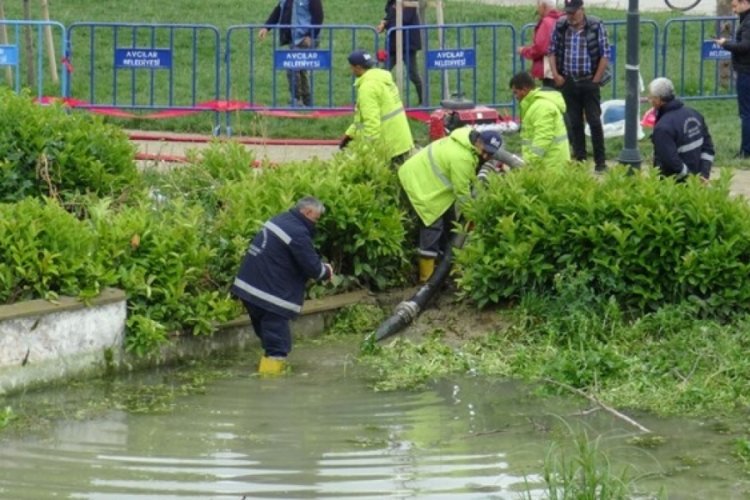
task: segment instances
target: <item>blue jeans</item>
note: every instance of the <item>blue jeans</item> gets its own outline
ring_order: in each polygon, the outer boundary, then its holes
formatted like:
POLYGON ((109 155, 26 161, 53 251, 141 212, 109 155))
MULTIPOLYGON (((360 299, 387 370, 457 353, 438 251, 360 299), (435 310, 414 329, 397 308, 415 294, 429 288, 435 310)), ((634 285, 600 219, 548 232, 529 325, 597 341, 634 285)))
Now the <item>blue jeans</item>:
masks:
MULTIPOLYGON (((287 70, 286 74, 291 98, 290 104, 293 106, 312 106, 311 83, 311 72, 302 70, 287 70)), ((306 45, 304 41, 297 44, 292 44, 291 48, 295 50, 305 50, 315 48, 315 43, 312 45, 306 45)))
POLYGON ((746 157, 750 157, 750 72, 738 72, 736 80, 736 89, 738 101, 739 114, 741 122, 741 140, 740 155, 746 157))

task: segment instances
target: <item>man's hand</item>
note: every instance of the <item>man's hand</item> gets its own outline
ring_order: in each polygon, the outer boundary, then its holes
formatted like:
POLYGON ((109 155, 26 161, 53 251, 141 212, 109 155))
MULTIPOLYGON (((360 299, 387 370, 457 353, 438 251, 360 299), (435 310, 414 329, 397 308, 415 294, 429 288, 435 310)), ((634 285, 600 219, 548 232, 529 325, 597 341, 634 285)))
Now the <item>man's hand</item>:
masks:
POLYGON ((553 79, 555 84, 558 88, 563 86, 565 82, 565 77, 559 74, 554 74, 553 79))
POLYGON ((517 48, 517 54, 522 55, 523 52, 525 48, 524 46, 521 46, 517 48))
POLYGON ((258 33, 258 39, 261 41, 265 39, 269 31, 267 28, 261 28, 258 33))
POLYGON ((330 283, 333 279, 334 275, 334 271, 332 265, 328 263, 324 263, 324 265, 328 271, 329 277, 328 276, 328 280, 330 283))
POLYGON ((348 136, 349 135, 344 135, 339 144, 339 149, 342 150, 347 147, 348 143, 352 141, 352 137, 348 136))
POLYGON ((385 29, 386 22, 383 20, 375 28, 377 33, 382 33, 385 29))

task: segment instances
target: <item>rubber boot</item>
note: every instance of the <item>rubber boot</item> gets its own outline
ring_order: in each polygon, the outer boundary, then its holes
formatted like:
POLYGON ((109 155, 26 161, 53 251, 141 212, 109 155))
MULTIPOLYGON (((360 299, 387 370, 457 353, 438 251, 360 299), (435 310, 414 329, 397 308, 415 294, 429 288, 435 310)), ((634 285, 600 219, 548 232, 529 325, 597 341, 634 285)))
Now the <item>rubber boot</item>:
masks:
POLYGON ((434 271, 435 265, 435 258, 425 257, 420 257, 418 266, 419 268, 419 283, 426 283, 432 275, 434 271))
POLYGON ((281 375, 284 371, 286 363, 286 358, 263 356, 260 361, 258 369, 258 374, 262 376, 272 376, 281 375))

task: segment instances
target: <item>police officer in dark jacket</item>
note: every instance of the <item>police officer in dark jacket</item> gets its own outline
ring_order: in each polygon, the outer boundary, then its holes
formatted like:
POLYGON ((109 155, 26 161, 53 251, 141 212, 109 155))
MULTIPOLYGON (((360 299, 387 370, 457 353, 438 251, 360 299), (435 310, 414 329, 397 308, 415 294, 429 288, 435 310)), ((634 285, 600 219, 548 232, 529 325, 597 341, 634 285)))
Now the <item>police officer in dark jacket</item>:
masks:
MULTIPOLYGON (((281 46, 289 45, 291 49, 311 49, 317 47, 320 29, 324 19, 322 0, 280 0, 265 22, 266 27, 259 30, 258 35, 259 40, 264 40, 273 25, 287 25, 280 29, 279 42, 281 46)), ((287 70, 287 76, 291 97, 291 106, 312 106, 312 100, 309 71, 303 71, 287 70)))
POLYGON ((333 273, 332 265, 322 262, 313 245, 315 225, 325 209, 322 203, 314 197, 305 197, 298 201, 294 208, 267 221, 251 242, 231 289, 231 293, 241 299, 249 315, 255 332, 260 339, 265 353, 258 370, 260 374, 269 375, 281 373, 293 344, 288 322, 300 313, 304 299, 307 279, 331 280, 333 273))
POLYGON ((714 159, 714 146, 703 116, 693 109, 684 105, 682 101, 675 98, 674 87, 669 79, 661 77, 652 81, 648 87, 650 103, 656 111, 656 120, 652 137, 654 148, 654 163, 665 176, 674 176, 679 180, 683 179, 689 174, 700 175, 703 179, 708 180, 714 159))
MULTIPOLYGON (((421 105, 423 98, 422 80, 419 71, 417 57, 417 53, 422 47, 420 29, 407 29, 402 31, 403 55, 403 61, 407 68, 410 81, 415 85, 417 96, 417 105, 421 105)), ((396 0, 387 0, 385 7, 385 16, 376 28, 377 32, 381 33, 390 29, 396 27, 396 0)), ((402 27, 417 26, 421 24, 417 7, 403 7, 402 27)), ((389 71, 395 66, 397 61, 396 54, 397 50, 396 31, 391 31, 388 46, 389 52, 388 67, 389 71)))

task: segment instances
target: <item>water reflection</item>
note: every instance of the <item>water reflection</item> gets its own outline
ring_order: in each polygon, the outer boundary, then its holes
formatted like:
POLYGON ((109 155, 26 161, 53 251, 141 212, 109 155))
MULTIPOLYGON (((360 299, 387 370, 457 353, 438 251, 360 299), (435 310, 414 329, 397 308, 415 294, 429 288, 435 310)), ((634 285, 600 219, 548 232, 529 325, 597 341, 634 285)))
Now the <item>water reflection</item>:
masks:
MULTIPOLYGON (((440 382, 427 391, 412 393, 373 393, 360 378, 351 373, 344 362, 319 364, 315 360, 346 355, 311 346, 296 357, 298 372, 287 378, 263 380, 248 376, 249 366, 237 366, 237 376, 210 384, 205 394, 181 397, 173 412, 145 415, 113 411, 95 420, 58 422, 51 430, 22 439, 6 440, 0 450, 0 497, 12 499, 65 498, 85 499, 286 498, 432 498, 489 499, 545 498, 541 480, 542 462, 559 419, 551 415, 567 415, 579 409, 580 401, 535 399, 508 382, 474 379, 440 382)), ((735 498, 748 492, 747 481, 728 482, 721 480, 687 488, 669 498, 735 498), (697 491, 711 496, 690 496, 697 491)), ((605 415, 588 419, 587 424, 613 436, 627 435, 631 430, 605 415)), ((650 468, 669 471, 669 465, 650 459, 650 468)), ((643 461, 643 454, 633 453, 627 460, 643 461)))

